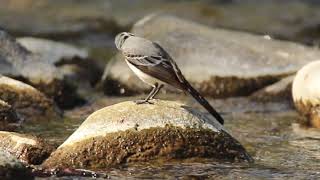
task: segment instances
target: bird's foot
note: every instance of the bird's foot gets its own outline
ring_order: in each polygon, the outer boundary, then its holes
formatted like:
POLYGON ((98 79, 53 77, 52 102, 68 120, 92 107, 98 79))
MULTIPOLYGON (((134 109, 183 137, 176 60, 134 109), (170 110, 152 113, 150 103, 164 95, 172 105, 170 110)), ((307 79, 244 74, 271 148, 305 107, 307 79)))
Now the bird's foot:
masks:
POLYGON ((152 102, 149 101, 151 100, 136 100, 134 101, 137 105, 142 104, 155 104, 152 102))

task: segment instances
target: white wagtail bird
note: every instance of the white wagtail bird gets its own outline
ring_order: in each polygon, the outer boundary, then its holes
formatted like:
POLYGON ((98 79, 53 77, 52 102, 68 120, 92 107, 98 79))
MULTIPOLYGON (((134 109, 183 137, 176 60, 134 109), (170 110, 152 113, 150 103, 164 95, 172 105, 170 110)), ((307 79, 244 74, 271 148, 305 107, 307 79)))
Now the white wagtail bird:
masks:
POLYGON ((128 65, 137 76, 143 81, 153 87, 152 91, 150 93, 144 100, 136 101, 138 104, 142 103, 146 103, 153 98, 157 94, 164 84, 168 84, 176 88, 187 92, 191 95, 215 118, 222 124, 225 122, 218 112, 196 91, 185 78, 182 74, 180 70, 177 65, 167 52, 158 44, 144 38, 138 37, 131 33, 126 32, 122 32, 115 37, 115 42, 117 49, 121 51, 125 58, 125 60, 128 65))

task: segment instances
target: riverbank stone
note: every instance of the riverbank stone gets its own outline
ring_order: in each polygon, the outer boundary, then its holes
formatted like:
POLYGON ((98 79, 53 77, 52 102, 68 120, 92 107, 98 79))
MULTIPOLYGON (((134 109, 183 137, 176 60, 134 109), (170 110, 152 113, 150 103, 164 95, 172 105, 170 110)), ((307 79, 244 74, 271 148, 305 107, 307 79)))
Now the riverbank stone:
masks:
POLYGON ((83 104, 83 100, 76 92, 77 88, 66 79, 62 70, 58 68, 44 56, 38 53, 33 53, 17 42, 15 38, 11 36, 6 32, 0 29, 0 47, 1 45, 0 54, 0 73, 2 74, 22 81, 33 86, 38 89, 49 97, 52 97, 59 106, 63 108, 69 108, 78 104, 83 104))
POLYGON ((223 126, 219 124, 216 120, 206 115, 183 104, 170 101, 154 100, 152 104, 145 104, 139 105, 130 101, 121 103, 106 107, 95 112, 88 117, 83 123, 43 164, 44 167, 60 167, 91 168, 91 169, 108 167, 131 162, 161 160, 183 159, 195 157, 204 158, 210 158, 227 161, 248 161, 252 162, 252 159, 239 142, 226 132, 223 126))
POLYGON ((313 127, 320 128, 320 61, 315 61, 306 65, 300 70, 298 72, 293 82, 292 93, 295 105, 297 110, 302 114, 304 118, 301 118, 301 123, 304 125, 313 127))
POLYGON ((19 116, 22 120, 29 121, 34 120, 34 121, 46 119, 57 119, 61 118, 61 112, 52 100, 48 98, 42 93, 33 87, 17 80, 12 79, 8 77, 0 75, 0 99, 5 101, 17 112, 19 116))
MULTIPOLYGON (((209 27, 190 21, 181 19, 173 16, 161 14, 151 14, 138 21, 133 27, 131 31, 138 36, 143 37, 158 43, 172 56, 189 82, 204 95, 221 98, 233 96, 242 96, 249 95, 254 92, 283 78, 293 74, 297 71, 304 65, 320 57, 320 51, 315 49, 294 43, 285 41, 275 40, 266 36, 255 35, 247 33, 209 27)), ((151 88, 139 80, 133 72, 128 67, 120 53, 119 52, 106 67, 105 72, 103 77, 105 94, 128 94, 148 92, 151 88)))
POLYGON ((26 168, 20 161, 10 154, 1 150, 0 151, 0 179, 3 180, 9 180, 22 179, 29 180, 34 179, 31 173, 31 171, 26 168))
POLYGON ((42 163, 50 154, 54 149, 51 145, 49 145, 43 140, 34 136, 12 132, 2 131, 0 131, 0 150, 8 152, 17 158, 21 161, 27 164, 37 165, 42 163))

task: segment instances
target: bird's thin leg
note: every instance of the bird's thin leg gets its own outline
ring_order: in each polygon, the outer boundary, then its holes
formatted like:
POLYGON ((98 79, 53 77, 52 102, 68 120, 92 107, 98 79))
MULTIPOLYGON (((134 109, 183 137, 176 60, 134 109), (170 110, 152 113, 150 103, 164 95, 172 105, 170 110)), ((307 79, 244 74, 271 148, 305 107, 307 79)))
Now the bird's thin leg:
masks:
POLYGON ((164 85, 163 84, 159 84, 161 85, 157 86, 157 88, 150 98, 150 99, 154 99, 154 98, 158 93, 164 85))
POLYGON ((153 104, 148 101, 152 98, 151 97, 155 96, 153 95, 157 90, 159 85, 158 84, 157 82, 153 87, 153 88, 146 98, 143 100, 136 100, 135 103, 137 104, 141 104, 148 103, 153 104))

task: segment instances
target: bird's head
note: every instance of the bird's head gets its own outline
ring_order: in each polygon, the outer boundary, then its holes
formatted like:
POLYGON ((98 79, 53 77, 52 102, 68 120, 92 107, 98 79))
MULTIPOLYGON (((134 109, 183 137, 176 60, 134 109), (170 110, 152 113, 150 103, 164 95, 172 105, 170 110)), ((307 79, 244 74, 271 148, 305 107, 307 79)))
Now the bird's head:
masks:
POLYGON ((121 32, 123 33, 119 33, 115 38, 115 44, 117 48, 117 49, 121 50, 121 48, 124 42, 130 37, 134 36, 134 34, 127 32, 121 32))

